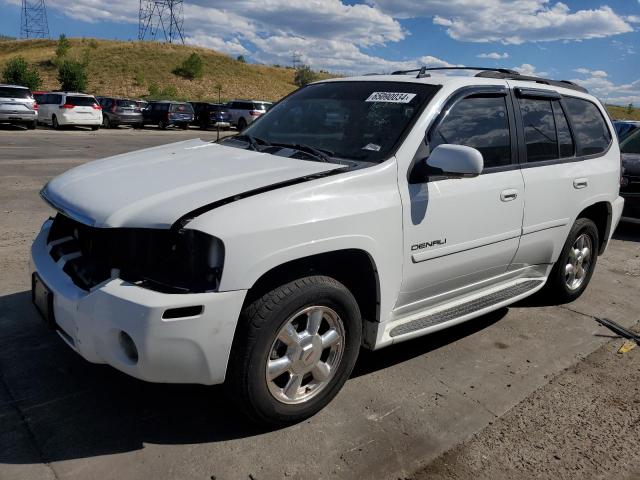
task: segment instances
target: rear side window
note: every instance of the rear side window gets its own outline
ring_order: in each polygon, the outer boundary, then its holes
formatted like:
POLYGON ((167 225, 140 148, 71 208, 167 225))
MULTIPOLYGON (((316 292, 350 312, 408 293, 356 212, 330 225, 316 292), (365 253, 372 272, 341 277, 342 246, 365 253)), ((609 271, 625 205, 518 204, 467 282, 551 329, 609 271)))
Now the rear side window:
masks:
POLYGON ((253 109, 258 110, 268 110, 268 105, 264 103, 253 103, 253 109))
POLYGON ((581 156, 598 154, 605 151, 611 142, 611 135, 608 129, 605 121, 598 107, 589 101, 582 99, 571 97, 566 97, 564 101, 567 108, 576 137, 577 150, 576 155, 581 156))
POLYGON ((93 97, 77 96, 66 96, 66 103, 71 105, 78 106, 92 106, 97 103, 93 97))
POLYGON ((11 87, 0 87, 0 97, 5 98, 19 98, 24 99, 31 98, 31 93, 28 89, 11 87))
POLYGON ((429 133, 429 146, 431 151, 441 144, 452 144, 463 145, 475 148, 483 154, 485 168, 490 167, 502 166, 511 164, 511 146, 509 122, 505 97, 501 96, 484 97, 480 96, 474 96, 463 99, 455 104, 437 128, 429 133))

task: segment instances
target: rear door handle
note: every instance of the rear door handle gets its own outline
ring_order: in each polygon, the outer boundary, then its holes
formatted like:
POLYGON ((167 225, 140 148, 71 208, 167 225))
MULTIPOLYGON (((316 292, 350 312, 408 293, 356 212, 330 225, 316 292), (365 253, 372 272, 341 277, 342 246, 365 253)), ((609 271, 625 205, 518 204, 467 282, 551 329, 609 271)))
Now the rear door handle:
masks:
POLYGON ((501 201, 506 202, 512 201, 516 199, 518 195, 518 191, 514 189, 509 189, 501 192, 500 197, 501 201))
POLYGON ((579 179, 574 179, 573 184, 574 188, 577 189, 582 189, 587 187, 588 185, 588 179, 586 178, 577 178, 579 179))

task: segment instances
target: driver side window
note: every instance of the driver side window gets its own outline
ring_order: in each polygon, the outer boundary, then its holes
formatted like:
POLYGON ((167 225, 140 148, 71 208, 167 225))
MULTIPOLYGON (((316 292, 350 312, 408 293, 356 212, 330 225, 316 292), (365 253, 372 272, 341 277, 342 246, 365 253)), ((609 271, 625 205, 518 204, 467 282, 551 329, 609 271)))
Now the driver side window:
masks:
POLYGON ((440 124, 428 134, 429 151, 431 151, 441 144, 450 144, 463 145, 475 148, 483 154, 485 168, 511 165, 511 141, 506 96, 470 96, 459 101, 454 105, 440 124))

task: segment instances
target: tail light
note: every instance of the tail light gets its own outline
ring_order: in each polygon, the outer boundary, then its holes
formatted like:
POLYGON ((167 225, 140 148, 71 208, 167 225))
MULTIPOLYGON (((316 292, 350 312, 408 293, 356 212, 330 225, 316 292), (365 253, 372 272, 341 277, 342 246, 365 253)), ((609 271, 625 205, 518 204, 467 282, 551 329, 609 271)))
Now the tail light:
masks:
POLYGON ((76 106, 71 104, 66 103, 64 104, 59 106, 60 109, 72 109, 76 106))
POLYGON ((93 109, 98 110, 102 110, 102 108, 99 104, 95 103, 92 106, 93 109))
POLYGON ((38 103, 36 102, 34 102, 33 105, 33 110, 38 111, 39 107, 38 103))
POLYGON ((260 111, 252 110, 248 113, 252 116, 256 117, 261 115, 263 113, 260 111))

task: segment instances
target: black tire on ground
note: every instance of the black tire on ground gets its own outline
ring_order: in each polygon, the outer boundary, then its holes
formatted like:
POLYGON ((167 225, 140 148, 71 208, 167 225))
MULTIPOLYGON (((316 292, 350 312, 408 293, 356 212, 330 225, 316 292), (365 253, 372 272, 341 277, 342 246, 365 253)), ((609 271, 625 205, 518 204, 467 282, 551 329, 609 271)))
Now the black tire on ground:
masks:
POLYGON ((102 124, 104 128, 112 128, 112 125, 110 120, 108 116, 107 115, 103 115, 103 120, 102 124))
POLYGON ((598 230, 594 222, 587 218, 579 218, 572 227, 568 235, 567 239, 558 259, 553 268, 543 291, 550 295, 556 301, 562 303, 568 303, 574 301, 584 292, 588 285, 595 269, 597 261, 600 242, 598 230), (591 245, 589 249, 589 261, 588 266, 580 284, 574 288, 570 288, 567 276, 567 270, 572 271, 572 269, 567 267, 575 256, 574 254, 576 241, 584 235, 588 237, 587 244, 590 240, 591 245))
POLYGON ((33 122, 28 122, 26 125, 27 129, 32 130, 37 128, 37 121, 31 121, 33 122))
POLYGON ((57 130, 60 129, 60 126, 58 122, 57 118, 54 114, 52 117, 52 128, 57 130))
POLYGON ((141 124, 134 124, 133 127, 135 129, 142 129, 144 128, 144 124, 140 123, 141 124))
POLYGON ((247 123, 245 119, 244 118, 240 118, 237 124, 237 129, 240 133, 241 132, 247 127, 247 123))
POLYGON ((185 123, 186 124, 182 124, 181 127, 180 125, 181 129, 186 130, 189 128, 189 124, 185 123))
POLYGON ((228 366, 226 385, 230 400, 238 403, 247 416, 256 423, 272 426, 281 426, 301 421, 315 414, 327 405, 336 395, 349 377, 357 359, 361 342, 361 322, 359 306, 353 296, 346 287, 334 279, 326 276, 309 276, 281 285, 245 306, 241 314, 228 366), (333 375, 316 395, 301 403, 284 403, 271 393, 266 376, 266 369, 276 339, 282 327, 304 309, 313 305, 331 309, 338 315, 343 327, 344 337, 341 342, 342 358, 335 366, 333 375))
POLYGON ((91 126, 91 130, 93 131, 97 131, 100 127, 99 125, 93 125, 95 126, 91 126))
POLYGON ((164 130, 167 128, 167 124, 164 120, 160 120, 158 124, 158 128, 164 130))
POLYGON ((200 129, 205 130, 209 129, 208 128, 208 126, 206 122, 201 122, 199 126, 200 126, 200 129))

